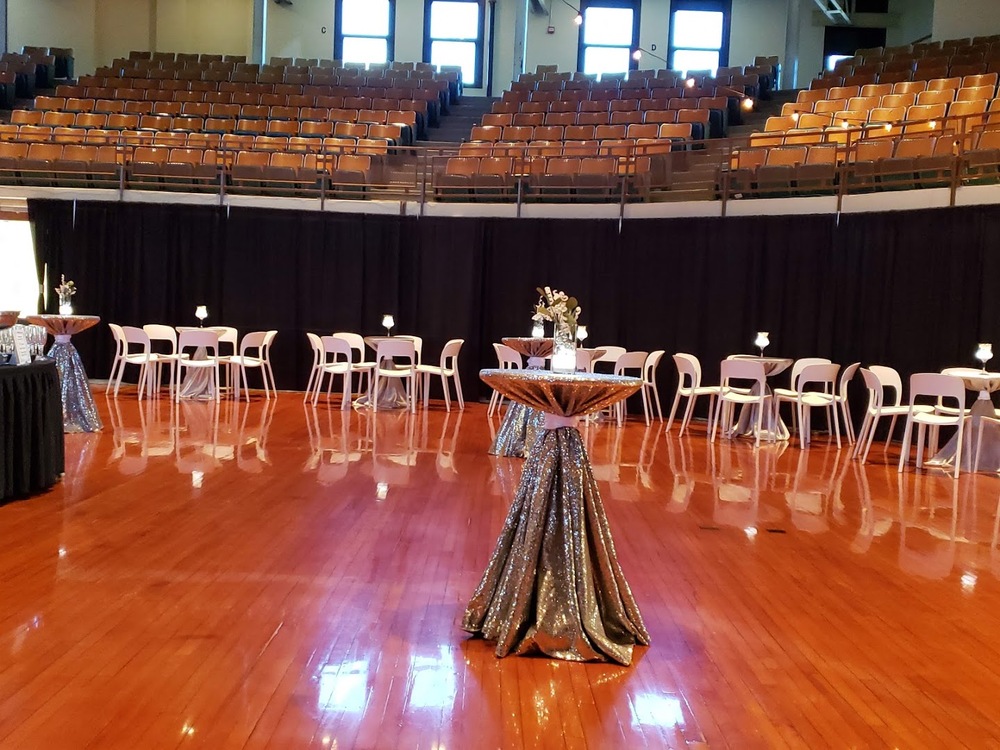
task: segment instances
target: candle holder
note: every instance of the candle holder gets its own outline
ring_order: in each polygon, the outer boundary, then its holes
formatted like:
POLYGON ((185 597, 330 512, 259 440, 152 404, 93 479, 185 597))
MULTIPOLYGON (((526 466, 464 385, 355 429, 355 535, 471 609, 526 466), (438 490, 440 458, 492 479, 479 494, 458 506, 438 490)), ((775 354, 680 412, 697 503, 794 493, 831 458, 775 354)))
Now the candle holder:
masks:
POLYGON ((986 372, 986 364, 993 356, 991 343, 979 343, 974 356, 977 360, 981 362, 983 372, 986 372))
POLYGON ((195 316, 199 321, 199 327, 203 327, 204 321, 208 317, 208 313, 207 306, 203 305, 196 306, 195 316))
POLYGON ((757 332, 754 344, 759 350, 761 359, 764 357, 764 350, 769 344, 769 332, 764 331, 757 332))
POLYGON ((589 334, 585 325, 578 325, 577 330, 577 337, 578 341, 582 344, 587 338, 589 334))
POLYGON ((382 326, 386 328, 387 332, 387 336, 391 337, 391 328, 394 327, 395 323, 393 315, 389 314, 384 314, 382 320, 382 326))
POLYGON ((531 334, 532 338, 544 338, 544 325, 540 322, 535 322, 532 328, 531 334))

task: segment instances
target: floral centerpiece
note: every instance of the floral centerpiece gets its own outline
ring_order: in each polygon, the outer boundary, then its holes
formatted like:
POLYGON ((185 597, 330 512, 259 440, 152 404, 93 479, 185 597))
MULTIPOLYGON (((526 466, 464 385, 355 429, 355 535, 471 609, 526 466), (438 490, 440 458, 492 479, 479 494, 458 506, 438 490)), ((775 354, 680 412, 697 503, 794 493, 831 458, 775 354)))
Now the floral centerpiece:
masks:
POLYGON ((574 372, 576 368, 576 339, 579 317, 581 309, 576 298, 569 296, 564 292, 546 287, 537 289, 540 296, 532 319, 536 322, 552 321, 554 346, 551 362, 553 372, 574 372))
POLYGON ((76 294, 76 287, 72 280, 66 281, 64 275, 61 275, 59 285, 55 287, 59 300, 59 313, 63 315, 71 315, 73 311, 72 308, 72 296, 76 294))

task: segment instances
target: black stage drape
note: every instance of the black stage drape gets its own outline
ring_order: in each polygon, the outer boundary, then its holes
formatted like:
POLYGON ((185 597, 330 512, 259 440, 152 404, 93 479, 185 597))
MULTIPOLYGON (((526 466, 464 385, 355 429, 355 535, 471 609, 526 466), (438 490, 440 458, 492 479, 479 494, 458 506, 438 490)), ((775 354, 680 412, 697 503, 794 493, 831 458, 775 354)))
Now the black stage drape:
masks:
MULTIPOLYGON (((274 328, 279 331, 272 353, 279 388, 304 388, 311 360, 305 331, 379 333, 382 313, 395 314, 398 332, 424 336, 424 361, 434 363, 447 338, 465 338, 461 367, 467 396, 486 395, 475 373, 496 363, 491 344, 506 335, 528 335, 536 286, 548 284, 579 297, 590 333, 587 345, 613 343, 633 349, 693 352, 702 360, 706 382, 717 382, 719 361, 730 353, 751 351, 756 330, 771 332, 769 354, 793 357, 826 356, 839 363, 891 364, 905 374, 973 363, 975 343, 1000 339, 1000 222, 1000 206, 861 214, 629 220, 581 220, 405 217, 155 204, 31 201, 39 262, 48 264, 50 281, 65 273, 80 289, 74 301, 80 312, 99 314, 105 322, 192 324, 195 305, 207 304, 211 322, 235 326, 242 332, 274 328)), ((111 334, 102 328, 73 339, 91 376, 107 377, 113 353, 111 334)), ((661 395, 669 403, 675 374, 668 355, 660 370, 661 395)))

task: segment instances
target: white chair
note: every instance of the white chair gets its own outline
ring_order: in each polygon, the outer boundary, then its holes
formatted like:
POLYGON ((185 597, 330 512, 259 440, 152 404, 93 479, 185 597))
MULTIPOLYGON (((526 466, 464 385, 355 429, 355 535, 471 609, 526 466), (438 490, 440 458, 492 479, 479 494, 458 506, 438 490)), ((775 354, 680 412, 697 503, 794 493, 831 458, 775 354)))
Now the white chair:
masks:
POLYGON ((665 431, 670 431, 681 397, 688 399, 678 436, 683 436, 691 420, 696 399, 700 396, 709 396, 709 420, 714 414, 715 401, 720 391, 720 386, 701 386, 701 379, 702 372, 699 360, 693 355, 685 353, 679 353, 672 355, 678 375, 678 384, 665 431))
MULTIPOLYGON (((855 446, 854 457, 859 458, 862 464, 866 462, 879 421, 883 417, 892 417, 885 443, 886 449, 891 441, 897 418, 909 413, 909 407, 902 404, 903 389, 901 379, 897 371, 890 367, 874 365, 869 368, 861 368, 862 375, 869 393, 869 399, 861 429, 855 446), (894 391, 891 398, 887 403, 885 395, 886 388, 894 391)), ((929 406, 917 406, 921 410, 929 412, 934 408, 929 406)))
POLYGON ((145 324, 142 329, 150 337, 151 347, 157 342, 165 342, 169 351, 154 351, 157 359, 153 381, 155 385, 154 392, 158 391, 162 376, 162 366, 168 363, 170 368, 168 382, 171 388, 174 382, 176 362, 179 357, 177 350, 177 332, 173 327, 159 324, 145 324))
MULTIPOLYGON (((376 362, 365 360, 366 346, 364 339, 360 334, 349 332, 336 332, 332 335, 348 342, 352 351, 352 373, 359 373, 358 391, 370 391, 373 372, 376 362), (357 353, 357 358, 353 357, 353 353, 357 353)), ((352 396, 354 391, 352 382, 352 396)))
POLYGON ((922 469, 926 427, 930 427, 934 432, 942 426, 953 425, 957 427, 957 440, 953 476, 957 479, 960 472, 964 435, 965 411, 965 387, 962 380, 954 376, 937 373, 915 373, 910 377, 910 406, 908 410, 898 470, 901 473, 909 458, 910 445, 913 425, 918 427, 916 466, 922 469), (916 399, 923 396, 952 400, 956 402, 954 413, 927 412, 917 409, 916 399))
POLYGON ((394 337, 399 339, 411 341, 413 343, 416 356, 416 363, 419 367, 422 361, 422 346, 423 342, 422 337, 411 335, 401 334, 394 337))
POLYGON ((175 401, 180 402, 181 381, 182 375, 185 368, 194 369, 206 369, 210 372, 215 402, 220 401, 220 365, 218 332, 208 329, 192 329, 181 331, 178 340, 178 353, 183 355, 187 349, 196 350, 188 356, 178 359, 174 389, 174 395, 175 401), (199 349, 204 349, 204 357, 200 354, 199 349))
MULTIPOLYGON (((521 355, 515 350, 501 343, 494 343, 493 346, 498 359, 498 367, 503 370, 512 369, 522 369, 523 365, 523 361, 521 355)), ((490 400, 487 413, 488 417, 492 417, 495 411, 499 409, 503 401, 503 397, 499 391, 494 390, 490 400)))
POLYGON ((447 410, 451 412, 451 400, 449 391, 448 378, 453 379, 459 408, 464 410, 464 402, 458 369, 458 356, 464 341, 463 339, 452 339, 446 343, 442 350, 438 366, 418 364, 418 373, 422 375, 422 387, 425 410, 428 405, 430 376, 435 375, 440 376, 447 410))
POLYGON ((142 400, 143 396, 152 392, 152 380, 157 359, 156 355, 152 353, 149 336, 140 328, 129 326, 121 327, 124 345, 124 352, 120 361, 114 388, 114 396, 117 397, 125 367, 129 365, 135 365, 139 367, 138 386, 138 399, 142 400), (139 351, 134 351, 132 347, 139 347, 139 351))
POLYGON ((117 377, 119 368, 123 366, 124 356, 127 350, 124 333, 121 326, 110 322, 108 325, 113 337, 115 345, 115 354, 106 387, 105 393, 108 394, 117 377))
POLYGON ((342 398, 341 409, 347 409, 351 405, 352 397, 352 348, 346 340, 334 335, 321 337, 321 358, 318 374, 314 384, 312 403, 316 404, 321 390, 324 378, 329 376, 329 381, 327 389, 327 400, 329 400, 335 378, 338 375, 342 377, 342 398))
POLYGON ((853 379, 860 366, 860 362, 855 362, 845 368, 841 373, 838 387, 835 396, 836 401, 839 407, 841 416, 844 426, 844 432, 850 445, 855 444, 856 438, 849 406, 848 389, 849 384, 853 379))
POLYGON ((814 408, 823 408, 827 410, 828 421, 836 437, 838 450, 841 446, 840 431, 836 395, 834 391, 840 366, 832 364, 810 364, 802 368, 798 374, 795 410, 798 419, 799 441, 800 447, 807 447, 811 441, 811 413, 814 408), (820 391, 806 389, 810 385, 823 386, 820 391))
MULTIPOLYGON (((648 357, 648 352, 642 351, 634 351, 623 354, 616 359, 614 374, 618 376, 628 376, 633 370, 638 372, 630 374, 643 378, 645 363, 648 357)), ((618 426, 622 425, 626 418, 626 399, 622 399, 616 405, 616 417, 618 426)), ((650 424, 649 406, 645 389, 640 388, 646 424, 650 424)))
POLYGON ((323 346, 321 338, 316 333, 307 332, 306 335, 312 351, 312 362, 303 400, 303 403, 310 400, 314 387, 323 359, 323 346))
POLYGON ((601 363, 610 363, 610 372, 614 372, 614 368, 618 358, 626 353, 627 349, 621 346, 607 345, 602 345, 595 348, 604 350, 604 354, 591 360, 590 365, 590 372, 596 371, 596 366, 601 363))
POLYGON ((720 421, 724 420, 726 433, 731 433, 733 413, 735 406, 757 405, 756 422, 754 427, 755 443, 759 445, 764 413, 765 409, 772 408, 772 398, 766 387, 766 375, 763 363, 750 359, 729 359, 721 361, 721 381, 719 397, 716 402, 711 434, 711 443, 715 440, 720 421), (744 387, 733 387, 733 380, 742 381, 749 381, 752 385, 748 393, 744 387))
POLYGON ((266 399, 271 400, 270 390, 272 383, 269 383, 270 374, 269 351, 269 345, 275 332, 269 331, 259 331, 245 334, 240 344, 239 354, 222 358, 222 361, 229 364, 231 385, 237 401, 240 397, 241 387, 246 393, 246 399, 249 403, 249 386, 246 372, 251 369, 260 369, 262 377, 266 399))
POLYGON ((371 402, 373 411, 377 411, 379 389, 381 381, 387 378, 404 380, 407 401, 411 412, 415 412, 417 382, 416 378, 417 368, 417 360, 415 347, 413 341, 403 337, 394 337, 380 340, 376 350, 376 359, 377 365, 374 371, 374 381, 371 402), (409 360, 404 365, 399 360, 409 360))
POLYGON ((646 394, 646 400, 649 405, 650 417, 652 414, 652 405, 655 404, 658 419, 662 424, 663 420, 661 404, 658 393, 658 388, 656 380, 656 375, 659 364, 665 352, 664 350, 655 350, 648 355, 643 367, 643 389, 646 394))
POLYGON ((773 394, 776 411, 780 409, 782 402, 792 404, 792 422, 793 432, 795 431, 797 415, 795 405, 799 389, 798 384, 798 378, 804 368, 816 364, 831 364, 831 359, 816 357, 809 357, 796 360, 791 367, 790 388, 773 388, 773 394))

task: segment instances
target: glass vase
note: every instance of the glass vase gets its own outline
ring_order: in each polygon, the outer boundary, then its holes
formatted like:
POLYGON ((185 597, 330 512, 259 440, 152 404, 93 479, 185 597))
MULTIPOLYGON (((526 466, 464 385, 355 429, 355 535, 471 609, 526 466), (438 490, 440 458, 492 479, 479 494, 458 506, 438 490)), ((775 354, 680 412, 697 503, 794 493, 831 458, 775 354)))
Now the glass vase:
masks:
POLYGON ((575 333, 568 321, 557 319, 554 325, 554 346, 551 361, 551 370, 556 373, 574 373, 576 369, 576 338, 575 333))

